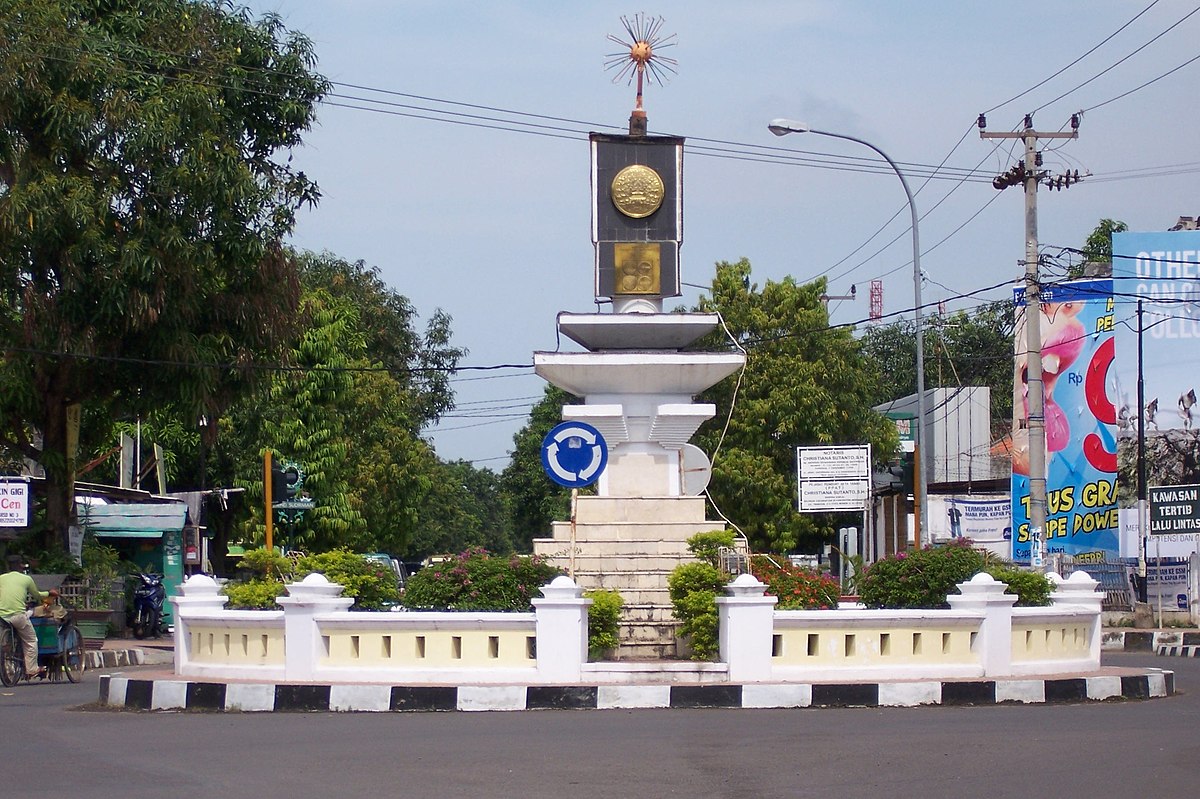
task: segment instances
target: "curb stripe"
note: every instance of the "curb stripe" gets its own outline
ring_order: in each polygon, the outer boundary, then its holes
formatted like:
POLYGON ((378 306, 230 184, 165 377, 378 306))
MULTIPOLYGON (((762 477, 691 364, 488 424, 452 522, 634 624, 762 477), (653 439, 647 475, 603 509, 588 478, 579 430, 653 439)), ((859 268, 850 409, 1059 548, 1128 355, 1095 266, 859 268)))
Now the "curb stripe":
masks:
POLYGON ((741 707, 742 701, 742 685, 672 685, 670 693, 670 708, 704 708, 741 707))
POLYGON ((527 692, 526 709, 596 709, 598 705, 598 687, 568 687, 530 686, 527 692))
POLYGON ((524 686, 393 686, 360 684, 334 685, 190 682, 174 680, 137 680, 111 675, 99 676, 99 702, 109 707, 148 710, 339 712, 489 711, 660 708, 755 708, 968 706, 1018 702, 1026 704, 1080 703, 1113 699, 1146 700, 1175 694, 1174 672, 1156 669, 1140 675, 1056 679, 832 684, 524 686))
POLYGON ((870 683, 860 684, 813 684, 812 689, 812 705, 818 707, 838 706, 843 707, 876 707, 879 703, 879 684, 870 683))

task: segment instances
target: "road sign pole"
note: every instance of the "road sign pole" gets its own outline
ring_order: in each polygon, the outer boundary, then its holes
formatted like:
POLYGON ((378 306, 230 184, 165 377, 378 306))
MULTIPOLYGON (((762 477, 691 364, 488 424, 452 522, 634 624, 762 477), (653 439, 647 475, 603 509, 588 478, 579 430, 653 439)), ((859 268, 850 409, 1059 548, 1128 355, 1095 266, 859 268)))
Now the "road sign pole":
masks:
POLYGON ((577 505, 579 494, 578 488, 573 488, 571 492, 570 535, 569 568, 569 577, 573 580, 575 579, 576 565, 577 520, 577 505))
POLYGON ((274 513, 273 502, 272 467, 272 451, 268 448, 264 454, 264 492, 265 514, 265 547, 269 553, 273 551, 273 517, 274 513))

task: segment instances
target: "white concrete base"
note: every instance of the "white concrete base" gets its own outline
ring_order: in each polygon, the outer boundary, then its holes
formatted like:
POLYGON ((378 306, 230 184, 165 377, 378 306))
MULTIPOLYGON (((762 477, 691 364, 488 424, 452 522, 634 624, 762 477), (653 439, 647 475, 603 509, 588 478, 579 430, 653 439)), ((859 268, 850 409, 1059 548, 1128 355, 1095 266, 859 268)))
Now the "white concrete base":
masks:
POLYGON ((252 712, 269 712, 274 711, 275 686, 271 684, 249 683, 231 683, 227 686, 224 706, 225 710, 252 712))
POLYGON ((806 708, 812 706, 812 685, 764 685, 750 684, 743 687, 743 695, 742 706, 746 708, 806 708))
POLYGON ((458 698, 458 710, 465 711, 505 711, 524 710, 526 706, 526 698, 527 688, 523 686, 496 686, 492 687, 476 686, 459 687, 458 698))
POLYGON ((1045 685, 1043 680, 996 680, 996 702, 1045 703, 1045 685))
POLYGON ((670 686, 666 685, 638 686, 630 685, 602 685, 597 688, 597 709, 637 708, 666 708, 670 706, 670 686))
POLYGON ((388 712, 391 708, 391 690, 389 686, 377 685, 356 685, 334 684, 330 690, 330 711, 372 712, 388 712))
POLYGON ((941 682, 896 682, 894 683, 880 683, 879 688, 879 706, 912 706, 941 704, 941 682))

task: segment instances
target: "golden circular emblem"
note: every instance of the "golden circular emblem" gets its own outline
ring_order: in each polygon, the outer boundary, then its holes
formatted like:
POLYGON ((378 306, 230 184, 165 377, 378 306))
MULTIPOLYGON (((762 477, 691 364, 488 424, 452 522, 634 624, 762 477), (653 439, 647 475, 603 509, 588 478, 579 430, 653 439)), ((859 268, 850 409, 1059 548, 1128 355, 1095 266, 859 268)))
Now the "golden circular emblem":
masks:
POLYGON ((665 192, 662 179, 652 168, 643 165, 635 164, 621 169, 614 178, 611 187, 611 197, 616 208, 625 215, 632 218, 644 218, 657 211, 663 200, 665 192))

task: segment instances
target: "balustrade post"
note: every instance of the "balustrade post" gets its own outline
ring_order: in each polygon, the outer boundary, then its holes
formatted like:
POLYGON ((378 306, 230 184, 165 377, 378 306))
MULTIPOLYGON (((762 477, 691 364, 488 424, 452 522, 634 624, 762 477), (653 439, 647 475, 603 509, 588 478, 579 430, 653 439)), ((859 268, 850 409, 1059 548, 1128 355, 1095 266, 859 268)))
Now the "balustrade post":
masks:
POLYGON ((1100 583, 1084 571, 1076 571, 1065 579, 1056 573, 1046 574, 1054 587, 1050 597, 1051 605, 1056 608, 1077 608, 1088 623, 1088 646, 1090 659, 1099 667, 1102 641, 1102 605, 1105 595, 1097 589, 1100 583))
POLYGON ((750 574, 741 574, 726 587, 727 596, 717 598, 719 621, 719 658, 727 664, 729 679, 735 683, 767 681, 771 679, 774 626, 774 609, 778 597, 765 595, 766 586, 750 574))
POLYGON ((319 661, 325 654, 323 642, 315 618, 319 614, 347 610, 354 602, 353 597, 341 597, 343 586, 329 582, 325 576, 319 573, 311 573, 300 582, 286 585, 288 596, 277 597, 277 602, 284 610, 285 680, 314 680, 319 661))
POLYGON ((581 590, 573 580, 566 576, 559 576, 540 590, 543 596, 531 599, 536 617, 536 666, 539 677, 547 682, 560 683, 572 683, 581 681, 583 664, 588 660, 588 628, 587 613, 592 600, 583 597, 581 590))
POLYGON ((1012 674, 1012 628, 1013 606, 1017 600, 1016 595, 1005 594, 1006 585, 996 580, 987 573, 981 572, 965 582, 957 584, 961 595, 949 595, 947 599, 952 609, 958 611, 978 611, 984 614, 975 642, 975 651, 979 656, 986 677, 1008 676, 1012 674))
POLYGON ((169 601, 174 609, 174 630, 173 634, 175 669, 176 674, 182 674, 191 661, 191 645, 190 624, 192 615, 201 612, 210 612, 223 610, 229 598, 220 594, 220 585, 209 575, 198 574, 191 576, 180 585, 180 595, 170 597, 169 601))

